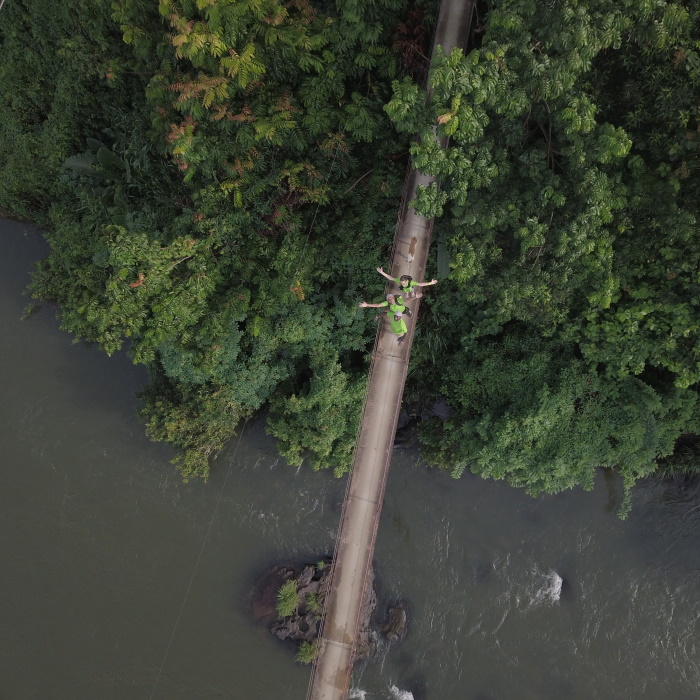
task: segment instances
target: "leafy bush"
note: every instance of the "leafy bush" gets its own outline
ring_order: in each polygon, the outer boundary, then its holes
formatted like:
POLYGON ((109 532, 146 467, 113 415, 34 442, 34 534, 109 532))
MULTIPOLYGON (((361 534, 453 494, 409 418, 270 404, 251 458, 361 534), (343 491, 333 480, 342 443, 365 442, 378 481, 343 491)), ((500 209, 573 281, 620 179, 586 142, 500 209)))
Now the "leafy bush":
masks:
POLYGON ((317 615, 321 614, 322 606, 320 600, 319 595, 315 593, 311 593, 306 597, 305 604, 307 611, 317 615))
POLYGON ((302 641, 299 646, 296 656, 296 661, 304 664, 308 664, 312 663, 316 656, 318 649, 317 643, 315 642, 302 641))
POLYGON ((277 612, 280 617, 288 617, 296 613, 298 609, 299 601, 297 583, 295 579, 291 579, 284 582, 277 594, 277 599, 276 608, 277 612))

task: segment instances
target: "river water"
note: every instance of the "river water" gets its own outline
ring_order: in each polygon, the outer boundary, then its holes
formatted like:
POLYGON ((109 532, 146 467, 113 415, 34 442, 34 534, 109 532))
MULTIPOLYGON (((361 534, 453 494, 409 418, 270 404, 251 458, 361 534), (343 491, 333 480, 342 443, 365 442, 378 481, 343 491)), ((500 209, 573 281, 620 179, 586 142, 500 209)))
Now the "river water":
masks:
MULTIPOLYGON (((294 663, 290 648, 250 623, 246 608, 252 583, 271 564, 297 559, 313 561, 332 549, 344 485, 328 474, 290 468, 278 455, 261 422, 250 423, 218 458, 210 482, 182 484, 170 463, 172 451, 145 438, 134 395, 146 378, 123 354, 109 358, 60 331, 50 304, 27 320, 20 320, 30 267, 46 250, 41 238, 24 226, 0 221, 4 252, 0 264, 2 486, 0 495, 0 700, 264 700, 305 698, 310 670, 294 663)), ((507 486, 468 475, 456 481, 423 466, 415 450, 396 451, 387 488, 375 559, 381 600, 407 599, 411 613, 409 633, 401 643, 381 643, 376 658, 355 668, 351 697, 369 700, 568 700, 614 699, 687 700, 700 697, 700 487, 696 481, 646 481, 635 489, 631 515, 623 522, 614 515, 621 495, 619 481, 601 472, 593 492, 576 491, 535 500, 507 486)))

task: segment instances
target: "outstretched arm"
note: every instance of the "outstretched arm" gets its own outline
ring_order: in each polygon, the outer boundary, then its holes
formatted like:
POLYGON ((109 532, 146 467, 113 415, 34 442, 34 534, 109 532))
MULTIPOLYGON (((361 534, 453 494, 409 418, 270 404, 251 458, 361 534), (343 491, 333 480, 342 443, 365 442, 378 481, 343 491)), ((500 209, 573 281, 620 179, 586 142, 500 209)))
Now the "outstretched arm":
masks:
POLYGON ((363 308, 378 308, 387 305, 387 304, 388 303, 384 302, 372 304, 362 301, 364 302, 360 302, 359 306, 363 308))
POLYGON ((432 285, 437 284, 438 280, 437 279, 433 279, 433 280, 429 282, 417 283, 416 282, 416 286, 428 286, 432 285))
POLYGON ((382 267, 378 267, 377 269, 376 267, 377 272, 379 273, 386 278, 393 281, 393 279, 390 275, 385 272, 384 272, 382 267))

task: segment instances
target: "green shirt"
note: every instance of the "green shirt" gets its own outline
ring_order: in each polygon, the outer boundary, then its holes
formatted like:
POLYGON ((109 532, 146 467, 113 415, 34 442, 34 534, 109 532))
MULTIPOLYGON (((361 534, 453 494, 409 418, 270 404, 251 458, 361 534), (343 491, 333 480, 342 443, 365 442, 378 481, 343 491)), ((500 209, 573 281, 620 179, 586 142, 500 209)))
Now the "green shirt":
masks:
POLYGON ((400 281, 400 278, 393 278, 393 280, 401 289, 403 293, 408 294, 412 291, 414 287, 418 286, 417 282, 413 280, 406 286, 403 286, 400 281))
POLYGON ((403 302, 404 301, 402 297, 397 295, 394 300, 398 302, 390 305, 388 301, 385 301, 380 304, 380 306, 389 306, 389 311, 387 311, 387 316, 392 316, 396 313, 399 312, 403 313, 406 307, 403 302))
POLYGON ((399 335, 405 334, 407 331, 407 327, 405 322, 402 317, 398 320, 394 320, 393 314, 390 318, 391 331, 396 334, 399 335))

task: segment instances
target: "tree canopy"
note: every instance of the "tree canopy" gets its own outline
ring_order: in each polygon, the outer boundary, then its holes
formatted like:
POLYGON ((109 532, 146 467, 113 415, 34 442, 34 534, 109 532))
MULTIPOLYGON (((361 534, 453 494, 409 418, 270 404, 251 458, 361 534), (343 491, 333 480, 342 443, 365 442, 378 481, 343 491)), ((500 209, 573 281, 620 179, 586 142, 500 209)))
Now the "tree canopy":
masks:
POLYGON ((123 347, 150 371, 151 380, 142 393, 142 413, 151 436, 180 447, 179 466, 185 478, 208 475, 209 459, 232 434, 238 421, 262 409, 286 459, 344 472, 349 468, 374 326, 357 308, 357 299, 379 297, 384 282, 373 269, 388 262, 408 152, 414 165, 441 183, 419 192, 413 207, 435 220, 436 247, 448 276, 423 299, 406 392, 423 399, 444 396, 453 411, 448 419, 425 421, 421 429, 423 455, 457 477, 465 468, 527 488, 533 494, 590 486, 597 466, 618 469, 627 489, 700 431, 696 394, 700 377, 699 302, 700 11, 690 2, 631 0, 478 1, 467 48, 438 56, 429 74, 430 100, 424 84, 437 3, 394 0, 315 2, 308 0, 78 0, 72 3, 14 0, 1 10, 0 211, 41 225, 52 249, 34 275, 33 294, 57 301, 62 327, 112 353, 123 347), (442 149, 434 133, 450 138, 442 149))
POLYGON ((475 47, 440 58, 431 75, 432 101, 426 106, 424 91, 409 78, 394 81, 394 95, 386 109, 399 130, 421 135, 410 151, 418 168, 441 179, 441 187, 420 191, 414 206, 425 215, 439 215, 437 232, 450 260, 450 294, 439 294, 431 310, 436 320, 429 332, 442 335, 440 351, 424 357, 437 370, 423 375, 426 387, 438 384, 455 412, 442 426, 425 426, 431 458, 457 472, 466 464, 479 473, 508 479, 536 493, 580 485, 591 488, 594 466, 618 467, 627 487, 655 468, 657 459, 672 452, 677 437, 697 430, 696 388, 700 375, 698 287, 698 157, 700 75, 697 62, 698 10, 686 3, 628 2, 506 2, 490 5, 475 47), (449 147, 441 149, 433 138, 433 129, 449 138, 449 147))

